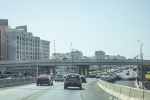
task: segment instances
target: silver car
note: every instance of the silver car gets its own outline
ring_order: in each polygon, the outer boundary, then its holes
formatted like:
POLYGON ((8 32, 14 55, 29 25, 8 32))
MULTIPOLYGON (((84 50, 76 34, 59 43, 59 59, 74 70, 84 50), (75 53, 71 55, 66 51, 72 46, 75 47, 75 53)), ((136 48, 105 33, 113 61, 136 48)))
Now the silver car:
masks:
POLYGON ((80 87, 78 88, 82 89, 82 80, 79 74, 73 73, 72 74, 68 74, 64 82, 64 89, 67 89, 67 87, 80 87))

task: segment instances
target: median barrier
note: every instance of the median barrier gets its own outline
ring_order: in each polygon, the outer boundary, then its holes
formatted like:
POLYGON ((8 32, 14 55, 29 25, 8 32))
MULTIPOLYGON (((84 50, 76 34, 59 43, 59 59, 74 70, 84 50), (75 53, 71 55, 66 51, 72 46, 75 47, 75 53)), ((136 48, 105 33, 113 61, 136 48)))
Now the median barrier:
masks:
POLYGON ((120 96, 121 86, 122 85, 119 85, 115 84, 114 87, 114 91, 113 95, 116 97, 119 97, 120 96))
POLYGON ((106 89, 105 91, 108 92, 110 91, 110 87, 111 83, 105 83, 106 89))
POLYGON ((144 92, 144 90, 133 88, 131 88, 130 93, 130 95, 129 100, 143 100, 144 92))
POLYGON ((12 86, 13 84, 12 79, 6 79, 7 85, 8 86, 12 86))
POLYGON ((146 90, 144 92, 144 96, 145 100, 150 100, 150 91, 146 90))
POLYGON ((113 85, 111 82, 110 87, 109 93, 112 94, 114 93, 114 86, 115 88, 114 83, 113 85))
POLYGON ((7 86, 7 82, 6 79, 1 79, 0 82, 0 87, 4 87, 7 86))
POLYGON ((129 98, 131 88, 126 86, 122 86, 121 89, 120 96, 118 97, 124 100, 128 100, 129 98))
POLYGON ((17 80, 15 79, 13 79, 12 82, 13 85, 17 85, 17 80))

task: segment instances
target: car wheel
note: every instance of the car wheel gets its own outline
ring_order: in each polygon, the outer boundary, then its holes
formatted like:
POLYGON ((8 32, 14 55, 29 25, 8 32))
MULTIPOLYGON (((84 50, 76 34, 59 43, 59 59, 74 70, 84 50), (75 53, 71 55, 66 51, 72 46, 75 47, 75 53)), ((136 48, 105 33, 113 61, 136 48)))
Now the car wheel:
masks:
POLYGON ((82 85, 80 85, 79 89, 80 87, 80 91, 82 89, 82 85))
POLYGON ((53 82, 50 84, 53 85, 53 82))
POLYGON ((36 83, 37 86, 40 84, 36 83))
POLYGON ((67 87, 68 86, 64 85, 64 89, 67 89, 67 87))

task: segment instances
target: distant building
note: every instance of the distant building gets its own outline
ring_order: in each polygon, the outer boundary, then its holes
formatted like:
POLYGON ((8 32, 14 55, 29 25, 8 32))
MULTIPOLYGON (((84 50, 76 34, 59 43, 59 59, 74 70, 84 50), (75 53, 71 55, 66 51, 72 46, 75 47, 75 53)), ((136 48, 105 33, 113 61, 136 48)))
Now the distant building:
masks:
MULTIPOLYGON (((5 61, 10 61, 15 60, 13 61, 28 60, 40 60, 41 56, 43 57, 43 56, 48 59, 50 54, 48 50, 49 50, 49 41, 41 40, 43 42, 40 42, 40 37, 32 36, 34 35, 30 32, 27 32, 27 25, 22 26, 18 26, 14 29, 9 26, 8 25, 8 20, 6 19, 0 19, 0 60, 5 61), (39 45, 41 44, 42 46, 39 45)), ((9 71, 13 72, 18 71, 20 71, 22 73, 33 73, 33 69, 35 74, 35 70, 30 66, 21 66, 23 67, 18 67, 6 68, 7 73, 9 71)), ((1 70, 0 72, 2 72, 1 70)), ((4 71, 4 68, 3 69, 4 71)))
POLYGON ((125 60, 127 59, 123 56, 117 55, 105 55, 105 60, 125 60))
POLYGON ((41 55, 41 60, 49 60, 50 58, 50 42, 45 40, 40 40, 40 55, 41 53, 40 57, 41 55))
POLYGON ((56 59, 54 58, 59 59, 61 60, 62 59, 73 59, 71 58, 76 59, 83 59, 83 53, 81 51, 75 50, 70 53, 52 53, 51 59, 56 59))
POLYGON ((101 51, 95 51, 95 59, 98 60, 104 60, 105 58, 105 52, 101 51))
POLYGON ((71 54, 69 53, 52 53, 51 59, 60 59, 58 60, 66 59, 70 59, 71 58, 71 54))

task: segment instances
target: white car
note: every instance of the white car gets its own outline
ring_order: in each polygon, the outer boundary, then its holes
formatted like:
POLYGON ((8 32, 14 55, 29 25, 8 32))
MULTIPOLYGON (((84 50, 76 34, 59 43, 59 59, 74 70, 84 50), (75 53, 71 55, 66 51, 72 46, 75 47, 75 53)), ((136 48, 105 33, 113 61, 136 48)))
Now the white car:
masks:
POLYGON ((57 74, 55 78, 55 82, 58 81, 62 81, 63 83, 64 79, 64 75, 62 74, 57 74))

